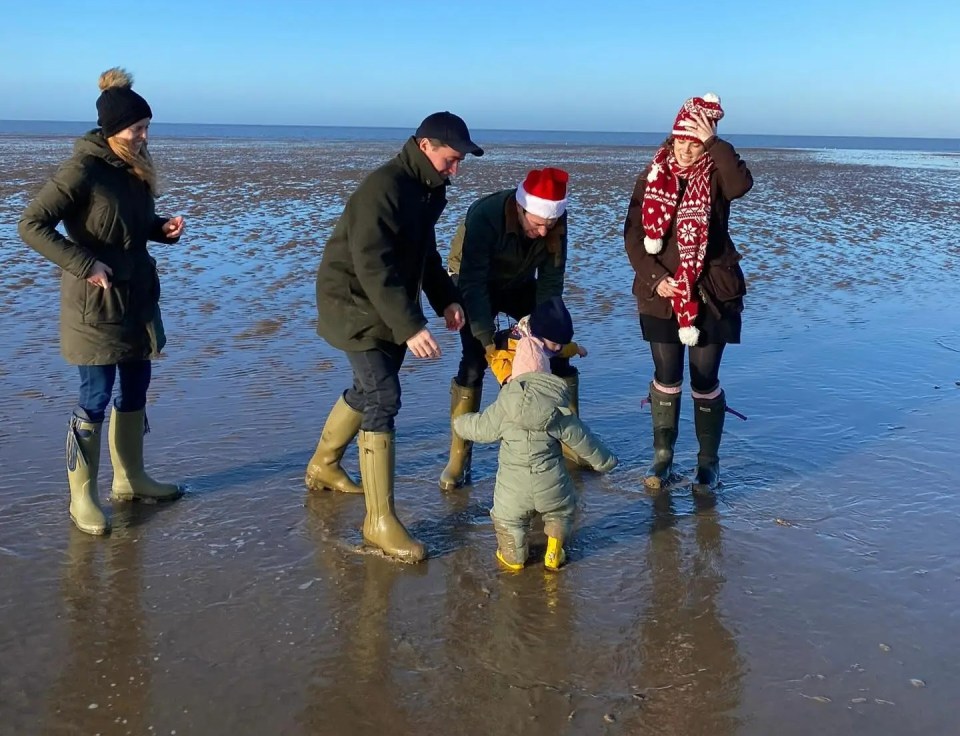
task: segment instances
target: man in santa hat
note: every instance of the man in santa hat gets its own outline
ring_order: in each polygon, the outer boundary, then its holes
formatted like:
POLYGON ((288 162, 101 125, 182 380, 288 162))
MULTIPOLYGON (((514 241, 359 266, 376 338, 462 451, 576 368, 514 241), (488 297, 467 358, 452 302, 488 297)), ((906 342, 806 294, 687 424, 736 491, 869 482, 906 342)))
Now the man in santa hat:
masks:
MULTIPOLYGON (((489 356, 494 350, 495 317, 501 312, 519 320, 553 297, 562 296, 567 255, 567 189, 569 175, 561 169, 548 167, 540 170, 531 170, 517 187, 490 194, 478 200, 470 207, 451 244, 448 268, 457 281, 468 323, 461 332, 462 356, 457 376, 451 382, 451 443, 449 462, 442 472, 439 484, 444 491, 456 488, 469 480, 472 445, 457 436, 452 427, 456 416, 480 410, 482 384, 489 356)), ((551 360, 551 370, 567 381, 571 398, 571 409, 576 411, 579 375, 566 359, 555 358, 551 360)))

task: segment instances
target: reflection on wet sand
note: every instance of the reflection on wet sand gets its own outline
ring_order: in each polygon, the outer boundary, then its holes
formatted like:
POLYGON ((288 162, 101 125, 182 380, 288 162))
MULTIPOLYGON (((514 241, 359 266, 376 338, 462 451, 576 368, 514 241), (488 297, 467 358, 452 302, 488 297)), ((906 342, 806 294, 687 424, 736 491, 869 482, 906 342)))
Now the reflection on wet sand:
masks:
POLYGON ((329 608, 322 623, 326 633, 307 687, 304 710, 297 719, 307 734, 358 734, 412 733, 415 720, 405 711, 402 673, 396 667, 396 633, 392 625, 393 589, 399 577, 416 573, 416 568, 396 563, 374 554, 358 555, 341 545, 331 544, 331 536, 345 534, 347 525, 344 517, 363 503, 362 499, 329 493, 309 493, 306 502, 310 535, 316 546, 315 558, 318 571, 325 579, 335 581, 336 594, 326 601, 329 608))
POLYGON ((572 700, 578 688, 573 685, 570 644, 575 638, 576 603, 563 573, 547 572, 538 561, 533 561, 523 575, 503 573, 489 606, 489 613, 483 618, 484 628, 478 640, 487 642, 486 650, 475 654, 490 673, 490 702, 496 704, 488 714, 490 727, 494 733, 559 733, 569 727, 569 720, 576 707, 572 700))
POLYGON ((127 504, 114 514, 114 531, 106 541, 93 538, 70 526, 61 590, 67 620, 68 654, 49 693, 50 702, 42 733, 137 734, 146 733, 151 690, 150 648, 146 637, 144 614, 141 598, 142 581, 140 538, 134 517, 142 507, 127 504))
POLYGON ((637 726, 644 724, 650 733, 681 736, 708 734, 712 736, 734 736, 742 723, 736 714, 740 702, 744 665, 733 634, 724 623, 719 607, 719 600, 725 581, 722 562, 722 527, 719 516, 710 503, 705 503, 691 516, 678 518, 670 495, 664 493, 655 500, 645 564, 652 581, 650 601, 640 626, 637 654, 640 661, 640 680, 644 687, 643 715, 636 717, 637 726), (689 533, 692 524, 692 541, 689 533))

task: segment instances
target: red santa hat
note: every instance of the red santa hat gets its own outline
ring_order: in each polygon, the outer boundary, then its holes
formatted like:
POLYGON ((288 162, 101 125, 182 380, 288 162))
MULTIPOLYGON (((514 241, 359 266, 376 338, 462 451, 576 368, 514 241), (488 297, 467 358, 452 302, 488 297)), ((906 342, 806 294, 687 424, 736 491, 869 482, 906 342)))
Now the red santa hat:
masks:
POLYGON ((698 112, 704 114, 708 120, 717 122, 725 115, 721 106, 719 97, 713 93, 708 93, 700 97, 694 97, 685 101, 674 122, 671 134, 674 138, 679 138, 698 141, 701 140, 688 130, 684 123, 692 121, 692 115, 698 112))
POLYGON ((531 214, 546 219, 558 219, 564 214, 567 202, 567 185, 569 178, 568 173, 558 168, 547 167, 541 170, 531 170, 527 175, 523 183, 518 186, 516 196, 517 203, 525 210, 531 214))

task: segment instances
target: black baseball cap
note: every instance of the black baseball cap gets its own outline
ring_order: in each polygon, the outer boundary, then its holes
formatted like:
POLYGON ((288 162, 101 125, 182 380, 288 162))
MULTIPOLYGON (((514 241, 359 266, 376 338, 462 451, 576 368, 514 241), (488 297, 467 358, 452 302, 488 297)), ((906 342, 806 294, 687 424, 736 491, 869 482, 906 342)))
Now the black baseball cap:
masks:
POLYGON ((463 119, 448 111, 432 113, 422 121, 415 134, 416 138, 429 138, 439 140, 464 155, 471 154, 478 157, 483 155, 484 151, 470 139, 469 131, 463 119))

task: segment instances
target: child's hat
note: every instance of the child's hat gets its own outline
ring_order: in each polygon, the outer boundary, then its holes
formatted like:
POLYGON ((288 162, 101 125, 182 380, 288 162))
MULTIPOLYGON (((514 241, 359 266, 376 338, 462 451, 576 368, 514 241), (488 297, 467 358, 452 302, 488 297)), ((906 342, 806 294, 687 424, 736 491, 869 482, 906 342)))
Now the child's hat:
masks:
POLYGON ((538 306, 530 316, 529 322, 532 335, 564 345, 571 342, 574 332, 572 318, 561 297, 553 297, 538 306))
POLYGON ((518 341, 512 364, 511 377, 515 378, 522 374, 533 372, 550 373, 550 367, 549 360, 541 344, 536 338, 524 337, 518 341))

